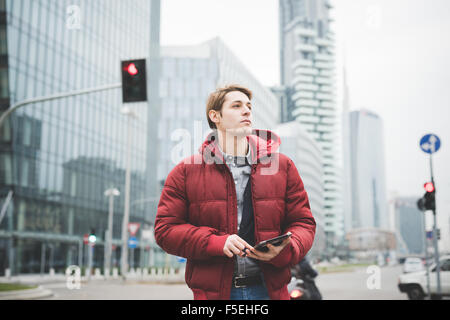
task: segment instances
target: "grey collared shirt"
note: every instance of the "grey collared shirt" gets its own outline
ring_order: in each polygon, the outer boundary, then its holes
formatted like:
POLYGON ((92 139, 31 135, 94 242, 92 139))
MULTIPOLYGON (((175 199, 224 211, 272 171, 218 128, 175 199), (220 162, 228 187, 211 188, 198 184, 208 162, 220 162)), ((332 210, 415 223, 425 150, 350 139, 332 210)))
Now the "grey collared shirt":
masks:
MULTIPOLYGON (((251 158, 250 147, 246 156, 235 156, 224 153, 219 146, 219 148, 223 155, 224 159, 232 174, 235 184, 237 201, 238 223, 238 232, 242 218, 244 197, 244 192, 248 182, 251 172, 251 158), (247 157, 247 162, 245 161, 247 157)), ((234 276, 251 276, 259 274, 261 271, 256 260, 246 257, 235 256, 236 261, 234 271, 234 276)))

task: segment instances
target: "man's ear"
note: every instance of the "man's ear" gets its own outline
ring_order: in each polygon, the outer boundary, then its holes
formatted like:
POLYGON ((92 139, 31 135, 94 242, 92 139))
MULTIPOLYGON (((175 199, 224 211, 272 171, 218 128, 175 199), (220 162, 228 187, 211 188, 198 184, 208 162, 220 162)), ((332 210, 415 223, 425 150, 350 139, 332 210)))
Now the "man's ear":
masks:
POLYGON ((218 111, 214 110, 210 110, 208 115, 209 115, 210 120, 216 124, 216 127, 217 125, 220 121, 220 113, 218 111))

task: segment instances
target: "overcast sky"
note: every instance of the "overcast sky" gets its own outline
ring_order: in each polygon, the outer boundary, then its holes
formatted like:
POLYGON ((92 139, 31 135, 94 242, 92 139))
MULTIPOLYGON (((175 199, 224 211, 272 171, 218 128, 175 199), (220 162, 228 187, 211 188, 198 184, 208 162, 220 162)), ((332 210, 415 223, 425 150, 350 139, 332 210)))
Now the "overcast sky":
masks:
MULTIPOLYGON (((335 21, 333 28, 336 33, 337 57, 338 102, 343 98, 340 89, 344 51, 350 94, 351 109, 366 108, 376 113, 383 119, 386 156, 386 170, 388 198, 394 194, 420 197, 423 193, 423 183, 430 178, 428 156, 419 149, 419 140, 423 134, 433 132, 441 138, 442 148, 435 154, 433 162, 437 191, 438 221, 446 249, 450 250, 449 238, 450 230, 450 153, 450 45, 450 0, 334 0, 332 15, 335 21)), ((263 85, 279 85, 279 45, 278 0, 161 0, 161 45, 186 45, 200 43, 218 35, 263 85)))

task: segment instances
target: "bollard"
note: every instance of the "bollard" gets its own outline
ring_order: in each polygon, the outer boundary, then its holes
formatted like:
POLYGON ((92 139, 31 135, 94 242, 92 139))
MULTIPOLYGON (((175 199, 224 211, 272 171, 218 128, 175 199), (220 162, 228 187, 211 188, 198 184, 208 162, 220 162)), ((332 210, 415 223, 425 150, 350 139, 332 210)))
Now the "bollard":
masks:
POLYGON ((136 275, 138 278, 142 278, 142 269, 140 268, 136 268, 136 275))
POLYGON ((151 268, 150 271, 150 280, 154 281, 155 280, 157 279, 156 268, 151 268))
POLYGON ((118 268, 113 268, 113 274, 112 272, 113 279, 118 279, 119 277, 119 275, 118 268))
POLYGON ((104 271, 104 277, 105 281, 107 279, 109 279, 110 275, 110 271, 107 267, 104 271))
POLYGON ((148 280, 149 276, 148 275, 148 269, 146 268, 143 269, 142 277, 144 280, 148 280))
POLYGON ((96 279, 100 279, 102 278, 101 274, 101 270, 99 268, 95 268, 94 274, 94 278, 96 279))

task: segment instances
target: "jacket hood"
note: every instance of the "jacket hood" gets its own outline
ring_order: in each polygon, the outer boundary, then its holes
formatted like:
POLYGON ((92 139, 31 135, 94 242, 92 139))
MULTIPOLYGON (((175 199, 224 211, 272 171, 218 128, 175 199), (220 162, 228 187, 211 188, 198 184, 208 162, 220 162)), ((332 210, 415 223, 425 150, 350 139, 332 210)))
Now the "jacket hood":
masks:
MULTIPOLYGON (((272 131, 259 129, 253 129, 251 134, 246 137, 250 147, 252 165, 266 157, 270 157, 272 153, 276 153, 281 143, 280 137, 272 131)), ((215 128, 207 137, 199 149, 199 153, 203 155, 203 157, 207 163, 213 162, 220 163, 224 163, 223 155, 218 145, 218 134, 215 128)))

